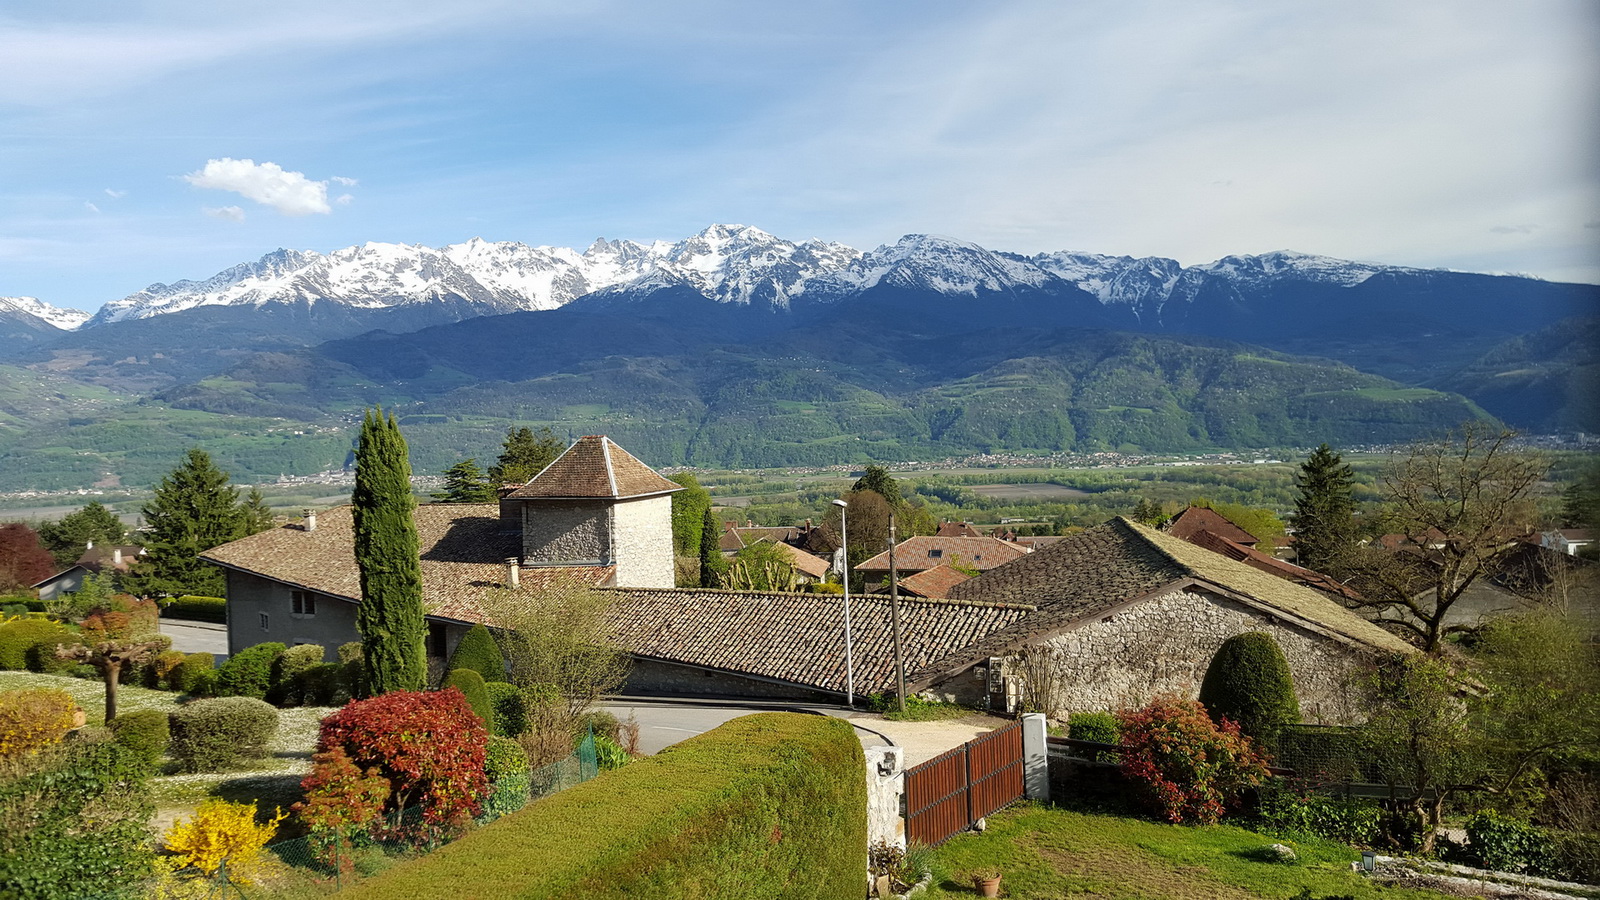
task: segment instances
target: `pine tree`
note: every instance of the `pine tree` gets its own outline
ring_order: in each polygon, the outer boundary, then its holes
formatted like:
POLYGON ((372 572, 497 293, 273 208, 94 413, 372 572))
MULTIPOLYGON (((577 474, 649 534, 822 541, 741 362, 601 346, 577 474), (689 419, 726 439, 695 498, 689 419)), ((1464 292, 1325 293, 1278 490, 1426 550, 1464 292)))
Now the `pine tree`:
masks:
POLYGON ((875 492, 889 503, 891 507, 899 507, 902 502, 902 494, 898 481, 891 476, 885 467, 874 465, 865 466, 864 475, 852 486, 852 493, 867 490, 875 492))
POLYGON ((708 505, 704 513, 699 549, 700 557, 700 583, 702 588, 716 588, 721 586, 721 576, 727 565, 721 554, 719 545, 722 531, 721 527, 708 505))
POLYGON ((467 458, 455 464, 444 472, 445 483, 444 489, 431 495, 433 499, 445 502, 464 503, 494 503, 498 498, 496 488, 491 484, 483 471, 478 467, 474 458, 467 458))
POLYGON ((525 484, 565 451, 565 444, 546 427, 535 432, 526 427, 508 430, 501 454, 496 464, 489 469, 489 476, 492 484, 525 484))
POLYGON ((277 524, 276 519, 259 488, 252 486, 241 507, 242 531, 246 536, 273 529, 277 524))
POLYGON ((1299 565, 1311 569, 1337 575, 1342 567, 1342 558, 1355 539, 1352 491, 1354 477, 1351 468, 1324 442, 1309 456, 1295 479, 1298 490, 1294 519, 1296 530, 1295 546, 1299 565))
POLYGON ((691 473, 679 473, 670 476, 669 480, 685 487, 671 495, 672 510, 671 515, 675 553, 679 556, 693 556, 700 550, 706 512, 711 508, 711 497, 691 473))
POLYGON ((127 527, 118 516, 97 500, 55 522, 42 525, 39 529, 40 538, 62 568, 69 566, 81 557, 91 542, 98 546, 118 545, 127 540, 127 527))
POLYGON ((223 596, 226 581, 220 569, 200 561, 197 554, 243 536, 243 522, 236 487, 230 486, 228 474, 218 468, 206 452, 197 448, 189 450, 182 464, 162 478, 151 501, 143 506, 145 554, 137 559, 122 581, 123 589, 140 596, 183 595, 223 596))
POLYGON ((356 452, 356 474, 353 495, 354 551, 360 574, 361 598, 355 620, 362 637, 367 691, 371 696, 398 690, 422 690, 426 679, 426 626, 419 558, 419 544, 413 512, 416 506, 410 483, 411 473, 407 445, 394 417, 377 409, 366 412, 356 452))

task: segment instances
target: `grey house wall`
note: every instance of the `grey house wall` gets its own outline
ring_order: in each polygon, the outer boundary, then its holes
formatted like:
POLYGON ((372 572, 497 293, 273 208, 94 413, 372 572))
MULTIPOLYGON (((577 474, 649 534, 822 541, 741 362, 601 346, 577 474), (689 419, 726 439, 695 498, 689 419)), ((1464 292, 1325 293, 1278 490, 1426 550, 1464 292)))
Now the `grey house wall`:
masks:
MULTIPOLYGON (((317 644, 324 647, 324 661, 336 661, 338 646, 361 639, 356 623, 357 604, 344 599, 316 593, 315 614, 310 616, 293 614, 293 592, 297 589, 287 584, 251 574, 227 570, 227 609, 228 643, 230 655, 257 644, 275 641, 290 646, 298 644, 317 644), (261 623, 261 614, 267 615, 266 628, 261 623)), ((429 618, 430 627, 443 626, 445 639, 445 655, 451 654, 470 625, 429 618)))
POLYGON ((88 572, 83 567, 75 565, 72 568, 55 576, 39 586, 39 600, 48 601, 64 594, 73 593, 81 590, 84 579, 88 572))
MULTIPOLYGON (((1226 639, 1245 632, 1262 631, 1271 635, 1283 650, 1292 672, 1304 722, 1328 724, 1352 723, 1361 719, 1360 698, 1349 686, 1350 678, 1373 659, 1368 651, 1283 620, 1210 591, 1190 587, 1157 597, 1040 642, 1034 646, 1055 654, 1052 718, 1064 719, 1073 712, 1122 709, 1142 706, 1158 694, 1171 693, 1195 699, 1212 657, 1226 639)), ((970 703, 983 682, 969 669, 932 686, 928 693, 970 703)), ((1016 661, 1010 670, 1025 677, 1040 677, 1041 669, 1016 661)))

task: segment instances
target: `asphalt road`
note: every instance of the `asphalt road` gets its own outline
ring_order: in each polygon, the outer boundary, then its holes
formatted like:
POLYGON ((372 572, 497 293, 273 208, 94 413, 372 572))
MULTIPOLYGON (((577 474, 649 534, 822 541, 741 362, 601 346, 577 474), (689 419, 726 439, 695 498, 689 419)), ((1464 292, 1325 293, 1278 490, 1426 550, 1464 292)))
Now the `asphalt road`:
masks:
MULTIPOLYGON (((638 699, 620 699, 600 706, 625 722, 631 717, 640 725, 640 750, 647 754, 654 754, 670 745, 713 729, 734 718, 765 711, 811 709, 803 705, 790 706, 760 703, 743 704, 735 702, 719 705, 714 701, 692 702, 662 702, 638 699)), ((866 747, 890 743, 876 732, 856 727, 856 733, 866 747)), ((843 715, 845 710, 819 706, 814 708, 819 712, 830 715, 843 715)))
POLYGON ((207 623, 168 619, 160 619, 159 624, 159 632, 172 638, 174 650, 190 653, 197 652, 206 652, 215 654, 219 663, 228 656, 228 643, 226 626, 207 623))

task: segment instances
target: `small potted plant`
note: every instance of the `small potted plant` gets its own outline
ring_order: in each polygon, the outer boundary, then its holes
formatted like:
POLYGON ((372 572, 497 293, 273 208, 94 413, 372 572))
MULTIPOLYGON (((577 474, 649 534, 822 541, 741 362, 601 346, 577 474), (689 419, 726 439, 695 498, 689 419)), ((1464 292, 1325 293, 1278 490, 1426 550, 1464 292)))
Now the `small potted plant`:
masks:
POLYGON ((1001 881, 1001 873, 994 869, 984 869, 973 873, 973 881, 974 887, 984 898, 998 898, 1001 881))

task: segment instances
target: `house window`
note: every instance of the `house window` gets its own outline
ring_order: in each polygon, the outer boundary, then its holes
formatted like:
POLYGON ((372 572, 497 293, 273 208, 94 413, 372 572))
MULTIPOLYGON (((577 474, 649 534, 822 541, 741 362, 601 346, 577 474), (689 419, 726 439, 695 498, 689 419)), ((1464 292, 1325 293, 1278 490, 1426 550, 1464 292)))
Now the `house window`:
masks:
POLYGON ((260 613, 259 618, 260 626, 263 631, 269 630, 269 615, 266 613, 260 613))
POLYGON ((445 657, 447 645, 446 627, 440 622, 428 622, 427 655, 434 657, 445 657))
POLYGON ((929 552, 929 558, 940 558, 944 555, 942 549, 930 549, 929 552))
POLYGON ((315 594, 305 591, 292 591, 292 611, 295 616, 314 616, 316 611, 315 594))

